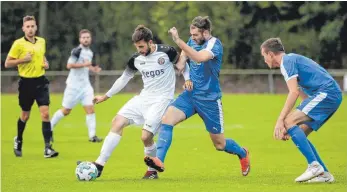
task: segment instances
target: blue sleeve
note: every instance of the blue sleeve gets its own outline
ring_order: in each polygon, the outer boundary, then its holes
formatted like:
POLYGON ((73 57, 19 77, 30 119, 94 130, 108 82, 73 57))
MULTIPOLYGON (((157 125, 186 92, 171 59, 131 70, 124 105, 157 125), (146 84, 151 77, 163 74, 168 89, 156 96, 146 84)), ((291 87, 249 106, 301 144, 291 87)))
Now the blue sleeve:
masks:
POLYGON ((78 60, 82 50, 82 48, 78 47, 74 48, 71 52, 71 54, 68 60, 68 64, 76 63, 78 60))
POLYGON ((191 40, 192 42, 191 38, 192 37, 190 37, 187 43, 187 45, 191 47, 191 40))
POLYGON ((212 38, 208 41, 208 42, 206 46, 207 47, 202 50, 206 50, 209 51, 212 55, 212 59, 216 57, 217 57, 222 54, 222 46, 220 42, 214 37, 212 38))
POLYGON ((287 81, 293 78, 298 76, 298 72, 297 67, 294 61, 287 59, 284 57, 283 58, 283 62, 280 68, 281 68, 281 72, 284 77, 285 81, 287 81))

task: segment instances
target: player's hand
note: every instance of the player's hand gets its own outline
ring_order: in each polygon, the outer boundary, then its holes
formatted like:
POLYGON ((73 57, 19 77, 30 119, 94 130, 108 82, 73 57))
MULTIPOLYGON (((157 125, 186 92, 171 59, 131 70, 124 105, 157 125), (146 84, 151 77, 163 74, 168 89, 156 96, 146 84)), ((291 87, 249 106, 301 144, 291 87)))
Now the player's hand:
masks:
POLYGON ((86 67, 93 65, 92 64, 90 61, 86 60, 85 59, 83 65, 86 67))
POLYGON ((23 59, 22 59, 24 63, 27 63, 31 61, 32 59, 32 53, 28 52, 23 59))
POLYGON ((281 140, 286 141, 290 139, 290 135, 287 133, 285 133, 282 138, 281 140))
POLYGON ((274 139, 280 140, 285 136, 283 135, 287 132, 286 131, 283 120, 278 120, 275 126, 274 133, 273 135, 274 139))
POLYGON ((95 66, 94 68, 94 72, 97 73, 98 73, 103 69, 98 66, 95 66))
POLYGON ((173 41, 177 43, 177 42, 179 39, 179 37, 177 29, 174 27, 173 27, 167 32, 170 34, 171 34, 173 41))
POLYGON ((98 95, 99 96, 95 96, 93 100, 94 105, 95 104, 98 104, 104 102, 105 101, 110 97, 108 97, 105 95, 102 96, 98 95))
POLYGON ((184 89, 188 91, 191 91, 193 88, 193 84, 191 80, 186 80, 183 86, 183 90, 184 89))
POLYGON ((49 63, 46 58, 44 59, 43 68, 47 70, 48 68, 49 70, 49 63))

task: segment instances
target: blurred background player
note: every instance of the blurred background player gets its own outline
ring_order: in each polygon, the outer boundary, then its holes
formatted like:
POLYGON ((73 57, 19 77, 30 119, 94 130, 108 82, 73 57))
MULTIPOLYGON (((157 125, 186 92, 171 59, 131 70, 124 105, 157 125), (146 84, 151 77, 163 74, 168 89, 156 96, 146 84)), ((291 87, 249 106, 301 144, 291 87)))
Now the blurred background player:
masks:
POLYGON ((162 124, 160 129, 157 147, 157 157, 145 157, 145 163, 149 166, 161 172, 164 171, 164 159, 172 141, 172 134, 174 126, 197 113, 203 119, 206 128, 215 147, 219 151, 224 151, 228 153, 237 155, 240 159, 242 175, 246 176, 250 170, 249 154, 247 149, 240 147, 233 139, 225 139, 223 125, 223 113, 221 100, 222 94, 219 82, 219 74, 222 63, 223 53, 223 48, 220 40, 211 35, 212 24, 208 17, 203 17, 199 16, 194 18, 190 27, 191 37, 187 44, 179 38, 178 32, 175 27, 169 30, 175 43, 182 49, 181 58, 190 62, 190 78, 193 84, 193 91, 184 91, 174 102, 168 109, 162 120, 162 124))
MULTIPOLYGON (((140 24, 135 30, 132 36, 132 40, 137 50, 137 52, 128 60, 126 68, 121 77, 117 79, 110 90, 104 96, 95 96, 95 103, 100 103, 105 101, 124 88, 131 78, 132 79, 137 71, 141 72, 144 86, 140 94, 135 96, 122 107, 113 120, 111 129, 103 144, 100 154, 95 163, 99 171, 99 178, 104 166, 113 151, 120 141, 124 128, 129 125, 134 124, 143 126, 141 139, 144 145, 144 152, 146 156, 155 157, 157 148, 153 138, 159 129, 162 117, 167 108, 174 98, 175 86, 176 79, 174 65, 178 60, 179 56, 176 50, 171 46, 153 43, 153 36, 151 30, 140 24)), ((142 179, 157 179, 158 177, 156 170, 152 168, 149 168, 142 179)), ((180 70, 184 69, 184 62, 179 62, 183 65, 175 66, 180 70)), ((187 70, 185 74, 189 73, 187 70)))
POLYGON ((308 168, 304 173, 295 179, 296 182, 334 182, 334 177, 329 172, 312 143, 307 138, 312 131, 316 131, 336 112, 342 101, 342 94, 339 86, 330 74, 322 67, 314 61, 304 56, 292 53, 286 54, 280 38, 270 38, 261 45, 261 52, 266 64, 271 68, 280 68, 288 87, 289 91, 287 99, 283 108, 278 118, 274 131, 274 139, 288 140, 290 135, 294 143, 305 157, 308 163, 308 168), (299 95, 302 97, 303 101, 296 109, 292 111, 293 108, 299 95))
POLYGON ((36 21, 34 16, 25 16, 23 19, 23 25, 22 29, 25 35, 24 37, 16 40, 13 44, 5 62, 5 68, 14 67, 18 67, 18 72, 20 77, 18 90, 19 92, 19 104, 22 110, 21 115, 17 122, 17 135, 14 139, 14 152, 17 157, 22 157, 23 134, 25 129, 26 123, 29 118, 31 108, 35 100, 38 105, 42 121, 42 131, 45 145, 44 156, 46 158, 56 157, 59 153, 55 151, 50 143, 52 136, 51 126, 49 116, 49 106, 50 102, 49 91, 49 80, 44 76, 45 70, 49 68, 49 64, 45 57, 46 47, 45 39, 37 36, 35 36, 37 29, 36 21))
POLYGON ((62 104, 63 108, 55 112, 51 122, 52 126, 52 130, 63 117, 69 115, 73 107, 79 102, 82 104, 84 109, 86 113, 86 122, 88 129, 89 142, 101 142, 103 138, 98 138, 96 135, 96 120, 94 107, 93 102, 94 95, 94 91, 89 79, 89 71, 96 73, 100 72, 102 70, 99 66, 92 64, 93 57, 93 53, 90 47, 92 39, 90 30, 84 29, 79 32, 79 39, 80 45, 71 51, 71 55, 68 60, 67 64, 67 68, 70 69, 69 75, 66 81, 66 88, 64 92, 64 95, 62 104))

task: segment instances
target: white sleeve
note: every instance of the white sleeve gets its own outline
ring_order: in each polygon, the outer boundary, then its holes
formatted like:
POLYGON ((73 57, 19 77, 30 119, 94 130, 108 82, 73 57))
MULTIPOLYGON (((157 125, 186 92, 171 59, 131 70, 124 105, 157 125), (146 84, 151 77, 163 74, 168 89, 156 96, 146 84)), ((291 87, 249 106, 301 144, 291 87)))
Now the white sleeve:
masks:
POLYGON ((189 74, 190 68, 187 62, 184 70, 182 73, 185 80, 185 81, 190 80, 190 75, 189 74))
POLYGON ((128 82, 133 78, 136 71, 129 69, 131 68, 126 68, 126 69, 123 73, 115 82, 111 88, 106 94, 106 96, 110 98, 111 97, 115 94, 116 94, 123 89, 128 82))

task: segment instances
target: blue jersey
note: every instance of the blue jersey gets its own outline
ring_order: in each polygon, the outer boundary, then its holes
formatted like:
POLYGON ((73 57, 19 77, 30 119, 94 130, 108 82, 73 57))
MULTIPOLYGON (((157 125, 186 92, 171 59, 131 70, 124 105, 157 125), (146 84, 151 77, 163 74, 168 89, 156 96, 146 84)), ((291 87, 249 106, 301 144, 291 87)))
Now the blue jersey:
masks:
POLYGON ((220 40, 214 37, 213 37, 207 41, 202 45, 198 45, 195 41, 190 38, 187 44, 191 47, 197 51, 206 50, 210 52, 213 56, 213 58, 207 61, 199 63, 196 62, 189 58, 190 72, 190 78, 193 83, 193 87, 192 94, 193 98, 200 100, 216 100, 222 97, 221 90, 219 80, 219 75, 221 67, 223 54, 223 48, 222 44, 220 40))
POLYGON ((322 67, 313 60, 298 54, 291 53, 283 55, 282 62, 280 68, 285 80, 287 81, 294 77, 298 77, 298 83, 301 88, 304 92, 306 94, 310 96, 317 94, 319 92, 341 92, 340 87, 330 74, 322 67))

